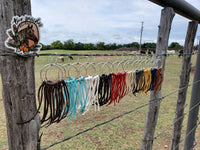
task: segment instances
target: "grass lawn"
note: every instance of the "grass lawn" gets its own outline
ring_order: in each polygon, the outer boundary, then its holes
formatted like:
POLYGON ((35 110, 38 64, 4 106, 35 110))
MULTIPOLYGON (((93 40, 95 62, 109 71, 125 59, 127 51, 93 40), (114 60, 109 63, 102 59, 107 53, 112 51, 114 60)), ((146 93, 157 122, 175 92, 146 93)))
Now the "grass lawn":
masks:
MULTIPOLYGON (((70 140, 50 148, 52 150, 64 150, 85 149, 89 150, 98 149, 96 150, 111 149, 115 150, 118 149, 136 150, 140 149, 143 136, 143 133, 148 106, 133 113, 126 115, 107 124, 99 127, 93 130, 76 137, 70 140)), ((72 118, 68 123, 65 119, 58 124, 54 124, 46 128, 41 128, 41 133, 43 132, 41 147, 44 147, 62 139, 75 134, 78 132, 93 126, 98 123, 108 120, 122 113, 130 110, 148 102, 149 101, 150 93, 134 96, 130 94, 126 96, 115 106, 111 105, 107 106, 103 106, 99 112, 91 109, 89 112, 84 115, 78 115, 76 120, 72 118)), ((179 77, 181 70, 182 59, 179 59, 178 56, 169 56, 166 60, 165 76, 162 88, 162 95, 165 95, 177 89, 179 85, 179 77)), ((158 121, 155 134, 156 135, 163 131, 166 127, 172 123, 174 118, 177 98, 177 93, 176 93, 164 99, 161 104, 158 121)), ((0 121, 0 149, 6 150, 8 147, 6 131, 6 122, 2 99, 0 94, 0 114, 1 112, 0 121)), ((166 150, 170 149, 170 144, 173 128, 171 127, 154 141, 153 150, 166 150)), ((56 60, 56 57, 41 56, 35 58, 35 67, 36 89, 36 93, 41 83, 40 72, 44 65, 56 60)), ((77 51, 51 50, 49 51, 41 51, 41 53, 71 53, 69 54, 78 53, 116 53, 116 51, 77 51)), ((114 60, 118 61, 119 56, 105 57, 99 56, 94 58, 96 62, 108 60, 112 61, 114 60)), ((81 62, 87 62, 89 58, 83 57, 76 57, 69 63, 74 63, 78 60, 81 62)), ((185 112, 188 111, 191 92, 191 87, 188 88, 186 107, 185 112)), ((188 115, 186 115, 183 124, 182 137, 184 139, 188 115)), ((196 60, 196 56, 192 56, 192 64, 194 65, 196 60)), ((54 69, 52 72, 52 78, 57 76, 54 69)), ((197 128, 197 135, 200 136, 200 128, 197 128)), ((65 57, 65 62, 61 64, 68 63, 68 57, 65 57)), ((191 75, 190 83, 192 83, 193 76, 192 72, 191 75)), ((109 72, 109 69, 105 67, 105 72, 109 72)), ((76 75, 75 70, 70 75, 76 75)), ((131 69, 132 65, 128 65, 128 69, 131 69)), ((88 61, 93 61, 93 56, 88 61)), ((183 147, 184 143, 183 141, 180 146, 183 147)), ((92 72, 92 68, 87 69, 92 72)), ((59 59, 57 63, 61 63, 59 59)), ((141 67, 145 68, 149 65, 141 67)), ((135 68, 142 66, 134 66, 135 68)), ((128 57, 124 57, 126 60, 128 57)), ((200 144, 200 138, 199 140, 199 146, 200 144)))

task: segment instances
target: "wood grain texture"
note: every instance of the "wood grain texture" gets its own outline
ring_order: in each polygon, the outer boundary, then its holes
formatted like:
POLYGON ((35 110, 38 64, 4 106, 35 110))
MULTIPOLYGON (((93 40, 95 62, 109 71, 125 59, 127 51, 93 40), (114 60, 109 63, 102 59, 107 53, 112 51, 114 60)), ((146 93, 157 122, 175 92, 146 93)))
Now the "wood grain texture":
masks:
MULTIPOLYGON (((175 14, 172 8, 166 7, 161 12, 161 16, 158 34, 157 40, 156 51, 155 65, 163 68, 164 71, 165 67, 165 64, 166 56, 162 54, 167 54, 169 36, 171 28, 172 21, 175 15, 175 14)), ((160 104, 161 101, 157 100, 156 101, 152 101, 149 106, 148 112, 146 120, 143 138, 142 147, 141 145, 141 150, 151 150, 153 145, 153 140, 156 126, 159 112, 160 104)), ((161 91, 156 91, 158 92, 151 92, 150 99, 151 100, 157 99, 161 97, 161 91)))
MULTIPOLYGON (((7 125, 7 132, 8 138, 9 150, 37 150, 37 144, 39 135, 40 123, 40 119, 38 115, 29 123, 20 125, 16 122, 22 122, 30 119, 36 111, 35 85, 34 66, 34 57, 25 58, 21 57, 9 56, 1 56, 0 59, 1 74, 2 80, 2 94, 3 98, 6 117, 7 125)), ((0 0, 0 31, 1 35, 0 40, 0 49, 6 49, 3 42, 7 39, 6 30, 10 27, 10 23, 13 16, 16 15, 20 16, 26 14, 31 16, 31 7, 30 0, 0 0)))
POLYGON ((198 136, 196 135, 195 134, 199 124, 199 112, 200 94, 199 90, 200 88, 200 82, 197 81, 200 81, 200 68, 199 70, 200 62, 200 40, 199 42, 199 48, 198 48, 195 71, 193 81, 192 91, 191 95, 190 104, 190 108, 188 109, 192 110, 189 112, 187 123, 187 129, 186 134, 187 136, 185 138, 184 150, 189 150, 195 148, 197 149, 198 145, 196 145, 196 137, 198 140, 198 136))
POLYGON ((171 146, 171 150, 179 150, 179 146, 178 143, 180 142, 181 134, 182 124, 184 117, 181 117, 184 115, 184 111, 187 94, 187 90, 188 88, 186 87, 189 83, 191 66, 191 60, 194 42, 197 30, 198 24, 198 22, 196 21, 191 21, 193 22, 189 22, 188 26, 187 33, 184 46, 183 52, 182 67, 182 71, 181 71, 179 87, 181 90, 178 91, 178 96, 176 110, 174 121, 178 120, 174 125, 173 133, 172 137, 171 146), (184 53, 189 54, 191 55, 184 55, 184 53), (187 88, 183 88, 183 87, 185 87, 187 88))

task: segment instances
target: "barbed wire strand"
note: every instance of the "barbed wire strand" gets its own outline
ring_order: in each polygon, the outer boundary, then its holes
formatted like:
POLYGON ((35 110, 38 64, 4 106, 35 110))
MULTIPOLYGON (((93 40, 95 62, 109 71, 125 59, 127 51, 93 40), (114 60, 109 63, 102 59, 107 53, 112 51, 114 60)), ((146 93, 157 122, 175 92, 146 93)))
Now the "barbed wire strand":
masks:
POLYGON ((94 129, 95 128, 101 126, 110 122, 125 115, 133 112, 146 106, 150 104, 148 103, 145 104, 140 106, 132 110, 119 115, 115 117, 113 117, 113 118, 101 123, 97 124, 94 126, 82 131, 77 133, 77 134, 70 136, 64 139, 59 141, 52 144, 47 147, 41 149, 41 150, 45 150, 51 147, 53 147, 53 146, 63 142, 71 139, 79 135, 94 129))
POLYGON ((176 146, 174 149, 176 149, 188 136, 200 125, 200 121, 190 130, 191 131, 186 134, 185 138, 184 138, 181 140, 180 141, 176 146))
POLYGON ((91 130, 92 130, 97 127, 101 126, 110 122, 125 115, 129 114, 144 107, 149 105, 151 103, 155 101, 161 101, 167 97, 179 91, 179 90, 183 90, 183 89, 198 83, 199 81, 200 83, 200 80, 196 80, 198 81, 195 81, 191 84, 189 84, 183 87, 169 93, 164 96, 163 96, 160 98, 158 98, 151 100, 147 103, 139 106, 127 112, 125 112, 121 114, 106 121, 95 125, 95 126, 89 128, 85 130, 81 131, 74 135, 68 137, 62 140, 56 142, 46 147, 41 149, 41 150, 45 150, 56 145, 68 140, 69 140, 75 137, 91 130))
POLYGON ((199 102, 191 108, 188 110, 190 111, 188 111, 174 121, 173 122, 173 123, 169 125, 162 131, 157 135, 155 136, 153 140, 157 139, 159 136, 160 136, 170 128, 177 122, 190 112, 195 108, 200 105, 200 102, 199 102))
MULTIPOLYGON (((149 54, 144 54, 128 53, 123 53, 107 54, 75 54, 77 53, 73 54, 62 54, 46 53, 41 53, 43 54, 38 54, 38 56, 164 56, 173 55, 177 56, 176 55, 178 56, 178 54, 163 54, 159 55, 149 54)), ((185 53, 182 55, 192 55, 192 53, 185 53)))
MULTIPOLYGON (((38 57, 41 56, 157 56, 155 57, 162 56, 167 56, 171 55, 178 56, 181 54, 176 53, 174 54, 167 54, 169 53, 162 54, 158 55, 160 54, 144 54, 130 53, 126 54, 128 53, 120 53, 116 54, 118 53, 112 54, 61 54, 49 53, 45 53, 39 54, 35 53, 23 54, 17 53, 11 50, 1 49, 0 50, 1 51, 0 56, 19 56, 23 57, 38 56, 38 57)), ((181 55, 188 55, 199 54, 197 53, 184 53, 182 54, 181 55)))
MULTIPOLYGON (((198 139, 196 136, 197 136, 195 132, 195 134, 195 139, 193 147, 194 148, 197 146, 200 141, 200 136, 199 137, 198 139)), ((200 129, 198 133, 199 133, 198 135, 200 135, 200 134, 200 129)), ((198 119, 199 121, 199 116, 198 119)), ((196 127, 196 129, 197 129, 197 128, 196 127)))

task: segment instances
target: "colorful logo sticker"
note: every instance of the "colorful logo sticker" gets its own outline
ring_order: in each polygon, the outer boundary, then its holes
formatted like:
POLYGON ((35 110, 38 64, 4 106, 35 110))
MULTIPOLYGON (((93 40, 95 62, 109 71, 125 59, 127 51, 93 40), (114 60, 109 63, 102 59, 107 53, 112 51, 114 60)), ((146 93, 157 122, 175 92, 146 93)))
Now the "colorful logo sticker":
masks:
POLYGON ((11 29, 9 29, 7 30, 8 38, 5 42, 6 47, 9 48, 14 49, 16 53, 23 54, 27 54, 38 53, 40 50, 42 46, 39 43, 40 36, 39 33, 39 27, 42 27, 42 24, 40 18, 34 18, 31 16, 25 15, 25 16, 18 17, 20 16, 15 16, 12 18, 11 25, 11 29))

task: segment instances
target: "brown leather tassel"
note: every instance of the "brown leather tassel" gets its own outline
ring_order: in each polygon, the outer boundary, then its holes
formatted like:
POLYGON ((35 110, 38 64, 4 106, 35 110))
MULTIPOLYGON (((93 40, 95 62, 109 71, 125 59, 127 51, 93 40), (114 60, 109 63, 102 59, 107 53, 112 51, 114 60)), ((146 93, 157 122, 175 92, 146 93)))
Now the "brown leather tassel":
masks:
POLYGON ((154 88, 153 92, 157 92, 156 91, 161 89, 161 85, 163 81, 163 72, 162 68, 158 68, 156 73, 156 77, 154 81, 154 88))

